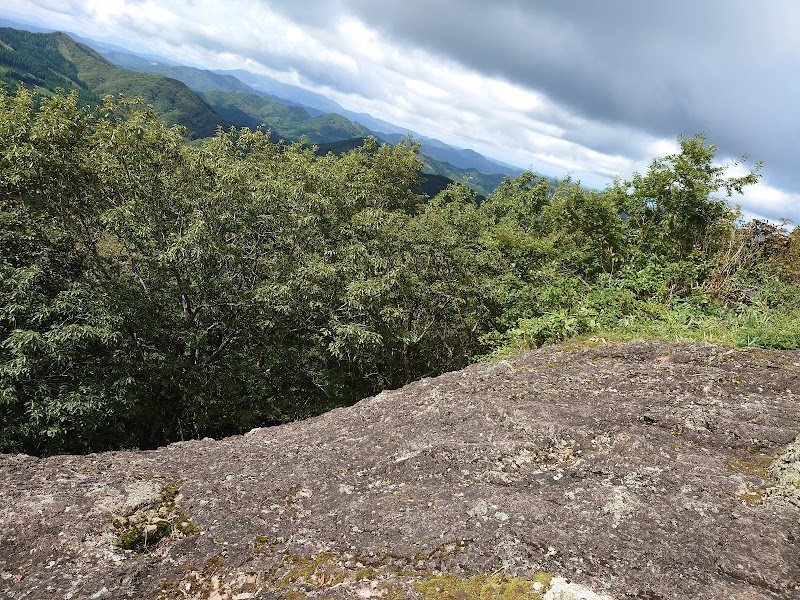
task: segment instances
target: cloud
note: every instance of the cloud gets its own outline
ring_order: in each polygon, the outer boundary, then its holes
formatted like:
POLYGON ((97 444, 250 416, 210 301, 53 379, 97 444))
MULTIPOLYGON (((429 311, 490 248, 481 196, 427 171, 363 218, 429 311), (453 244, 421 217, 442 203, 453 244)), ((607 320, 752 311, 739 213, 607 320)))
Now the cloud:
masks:
POLYGON ((26 22, 40 18, 48 24, 59 27, 65 24, 79 23, 88 13, 85 3, 80 0, 37 0, 33 2, 25 2, 18 0, 6 0, 3 9, 9 14, 26 22))
POLYGON ((674 151, 676 137, 704 131, 724 156, 738 156, 745 152, 764 163, 765 182, 741 201, 757 213, 782 214, 800 222, 800 174, 794 157, 800 136, 800 119, 794 118, 800 98, 800 40, 793 31, 800 18, 800 5, 792 0, 776 0, 760 4, 742 0, 678 0, 668 3, 580 0, 567 3, 512 0, 405 0, 401 3, 364 0, 245 1, 183 0, 7 0, 7 9, 62 23, 83 35, 125 37, 173 59, 216 68, 246 68, 325 93, 347 108, 369 113, 402 126, 545 173, 574 176, 588 184, 602 186, 615 176, 645 170, 652 157, 674 151))
MULTIPOLYGON (((343 4, 368 26, 401 47, 421 48, 487 77, 505 79, 546 96, 550 101, 575 117, 653 138, 670 139, 703 131, 726 153, 737 155, 747 152, 766 163, 766 168, 777 185, 800 189, 800 171, 795 166, 796 145, 800 139, 800 119, 792 118, 800 101, 800 79, 790 76, 800 68, 800 40, 793 29, 800 18, 800 4, 787 0, 759 4, 741 0, 707 0, 703 2, 638 3, 621 0, 536 3, 499 0, 489 3, 472 0, 408 1, 391 4, 354 0, 343 4)), ((608 150, 608 135, 599 140, 567 128, 564 136, 592 148, 608 150)))
POLYGON ((786 192, 763 181, 746 189, 741 197, 731 199, 745 210, 759 218, 775 221, 784 218, 791 218, 793 225, 800 225, 800 212, 798 208, 800 204, 800 193, 786 192))

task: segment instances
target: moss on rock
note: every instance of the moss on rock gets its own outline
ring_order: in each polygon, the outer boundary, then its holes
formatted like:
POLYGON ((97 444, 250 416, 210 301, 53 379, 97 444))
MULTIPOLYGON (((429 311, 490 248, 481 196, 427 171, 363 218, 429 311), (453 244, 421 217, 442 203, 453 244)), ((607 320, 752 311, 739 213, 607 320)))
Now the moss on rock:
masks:
POLYGON ((550 573, 537 573, 531 580, 499 573, 492 574, 480 574, 466 579, 447 574, 430 578, 426 580, 414 582, 413 587, 418 592, 426 599, 449 600, 487 600, 491 599, 502 600, 523 599, 540 600, 547 591, 554 574, 550 573))
POLYGON ((176 499, 179 493, 180 482, 175 481, 165 486, 160 496, 154 501, 139 507, 132 514, 117 517, 112 522, 116 539, 115 544, 122 549, 141 553, 153 548, 159 541, 167 537, 185 537, 199 533, 199 529, 187 519, 183 512, 176 505, 176 499))

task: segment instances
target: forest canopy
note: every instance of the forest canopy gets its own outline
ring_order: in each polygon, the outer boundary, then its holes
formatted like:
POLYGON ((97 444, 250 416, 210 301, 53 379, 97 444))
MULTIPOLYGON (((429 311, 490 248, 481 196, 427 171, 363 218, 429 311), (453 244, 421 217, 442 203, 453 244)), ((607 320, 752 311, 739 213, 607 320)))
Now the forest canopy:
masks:
POLYGON ((227 435, 310 416, 408 382, 489 358, 577 336, 707 339, 727 344, 800 348, 800 234, 765 222, 742 220, 728 200, 758 180, 758 169, 734 178, 715 162, 715 148, 701 135, 680 139, 680 152, 654 160, 647 171, 598 192, 569 180, 553 181, 528 173, 506 181, 482 203, 465 186, 453 185, 433 198, 418 195, 421 162, 411 139, 392 147, 371 139, 349 153, 320 156, 300 144, 273 143, 268 133, 248 128, 223 130, 200 143, 186 144, 183 128, 163 126, 150 106, 110 96, 99 106, 81 104, 76 92, 43 97, 23 88, 14 94, 0 93, 0 452, 53 453, 153 447, 181 439, 227 435))

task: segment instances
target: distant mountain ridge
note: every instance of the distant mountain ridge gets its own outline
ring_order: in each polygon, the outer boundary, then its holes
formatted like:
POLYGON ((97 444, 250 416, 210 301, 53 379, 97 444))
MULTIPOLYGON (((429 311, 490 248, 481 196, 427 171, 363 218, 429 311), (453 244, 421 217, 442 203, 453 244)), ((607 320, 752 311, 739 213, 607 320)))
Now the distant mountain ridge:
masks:
POLYGON ((411 133, 414 138, 422 142, 420 153, 426 161, 429 171, 468 185, 481 195, 487 195, 507 176, 517 176, 522 173, 522 169, 490 159, 473 150, 454 147, 439 140, 418 135, 364 113, 348 111, 334 101, 320 94, 261 75, 242 70, 202 70, 191 67, 166 65, 128 53, 113 51, 104 55, 122 68, 155 72, 179 79, 195 91, 202 92, 205 99, 220 115, 241 125, 252 127, 266 125, 271 127, 276 136, 285 139, 296 139, 304 134, 312 143, 330 144, 373 134, 382 141, 395 144, 411 133), (286 121, 293 116, 307 122, 309 115, 313 117, 334 114, 354 122, 350 125, 338 118, 334 124, 314 123, 302 127, 286 121), (275 106, 289 104, 302 110, 286 111, 275 106), (256 96, 266 97, 273 101, 258 100, 256 96))
POLYGON ((244 126, 252 128, 262 127, 271 129, 275 138, 290 141, 298 140, 305 136, 311 143, 329 143, 343 139, 368 135, 372 133, 362 126, 352 123, 340 115, 316 110, 257 91, 234 76, 182 65, 166 64, 152 59, 114 49, 103 52, 104 56, 118 67, 128 71, 155 73, 178 80, 194 91, 221 117, 240 127, 244 126))
POLYGON ((259 91, 324 112, 335 112, 357 122, 378 134, 392 134, 407 135, 409 130, 372 116, 368 114, 349 111, 333 100, 325 96, 294 85, 284 83, 270 77, 239 69, 240 70, 217 70, 216 73, 233 75, 259 91))
POLYGON ((150 72, 174 78, 182 82, 195 91, 203 92, 217 90, 232 92, 256 93, 254 89, 235 77, 216 73, 174 63, 165 63, 155 59, 157 57, 146 57, 115 49, 106 51, 98 50, 101 54, 119 68, 132 71, 150 72))
MULTIPOLYGON (((490 159, 473 150, 454 147, 435 139, 424 137, 367 114, 349 111, 323 95, 264 76, 241 70, 214 71, 183 65, 156 55, 131 52, 117 45, 80 38, 60 32, 38 33, 4 27, 0 32, 0 83, 11 93, 21 83, 30 87, 36 86, 52 92, 58 87, 77 90, 82 103, 97 104, 105 94, 139 96, 154 107, 165 123, 184 125, 191 140, 213 135, 218 127, 259 127, 272 129, 273 138, 294 142, 303 138, 314 144, 325 145, 361 139, 371 135, 393 145, 410 134, 421 143, 420 154, 426 166, 424 171, 435 184, 433 188, 443 188, 449 180, 466 184, 480 195, 488 195, 507 176, 518 176, 522 169, 490 159)), ((8 19, 0 19, 0 24, 16 24, 8 19)))
POLYGON ((140 96, 151 104, 167 125, 179 124, 185 127, 189 138, 194 139, 212 136, 218 127, 232 125, 214 112, 199 96, 180 81, 155 74, 121 70, 90 47, 77 42, 66 33, 36 33, 10 28, 0 28, 0 82, 9 92, 13 92, 19 83, 53 92, 58 88, 77 91, 82 103, 97 104, 105 94, 117 95, 123 93, 129 97, 140 96))
POLYGON ((6 18, 0 17, 0 28, 10 28, 28 31, 34 33, 51 32, 56 31, 51 28, 41 27, 34 24, 21 21, 18 21, 6 18))
MULTIPOLYGON (((415 135, 414 137, 422 142, 422 153, 440 162, 447 163, 456 168, 468 170, 475 170, 483 174, 492 175, 496 174, 517 176, 522 173, 523 169, 499 163, 484 156, 473 150, 453 147, 438 140, 415 135)), ((397 134, 385 134, 384 139, 393 143, 398 143, 404 136, 397 134)))
POLYGON ((335 113, 328 113, 313 117, 304 107, 297 105, 289 105, 277 101, 267 96, 254 93, 231 93, 220 90, 213 90, 203 93, 203 97, 218 114, 239 124, 253 128, 263 127, 272 129, 274 137, 293 142, 304 137, 311 143, 329 143, 355 137, 366 137, 372 133, 366 128, 335 113))
POLYGON ((422 142, 421 153, 441 162, 445 162, 458 169, 474 169, 485 174, 496 174, 516 176, 522 173, 523 169, 487 158, 473 150, 458 148, 436 139, 423 136, 365 113, 357 113, 346 109, 334 101, 324 96, 293 85, 284 83, 269 77, 252 73, 244 70, 218 70, 214 73, 231 75, 259 91, 326 112, 335 112, 362 125, 384 140, 395 143, 410 133, 416 139, 422 142))

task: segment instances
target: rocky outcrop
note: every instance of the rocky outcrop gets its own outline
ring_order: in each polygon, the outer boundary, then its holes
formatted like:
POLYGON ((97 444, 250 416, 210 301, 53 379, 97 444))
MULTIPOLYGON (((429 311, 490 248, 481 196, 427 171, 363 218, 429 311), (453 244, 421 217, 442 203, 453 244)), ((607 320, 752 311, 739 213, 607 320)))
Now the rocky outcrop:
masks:
POLYGON ((0 456, 0 596, 7 598, 236 598, 632 598, 783 599, 800 598, 800 352, 733 350, 710 345, 632 342, 628 344, 548 348, 424 380, 307 421, 252 432, 237 438, 183 442, 149 452, 122 452, 38 459, 26 456, 0 456))

